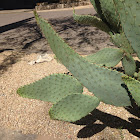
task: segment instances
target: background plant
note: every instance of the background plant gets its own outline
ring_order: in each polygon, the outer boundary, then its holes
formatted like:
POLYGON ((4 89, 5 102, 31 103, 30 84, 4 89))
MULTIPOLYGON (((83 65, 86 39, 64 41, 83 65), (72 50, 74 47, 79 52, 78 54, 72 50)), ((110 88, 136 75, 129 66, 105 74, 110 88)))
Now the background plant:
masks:
POLYGON ((35 10, 34 12, 37 22, 46 38, 52 50, 60 62, 67 67, 68 70, 72 73, 72 77, 68 75, 62 74, 54 74, 44 78, 29 85, 19 88, 17 92, 23 97, 37 99, 51 102, 54 104, 49 113, 51 118, 54 119, 72 122, 76 121, 80 119, 85 116, 97 107, 101 101, 107 104, 118 106, 131 106, 130 96, 132 96, 138 106, 140 106, 140 91, 139 72, 135 73, 136 71, 136 64, 132 56, 135 52, 140 59, 140 39, 139 41, 140 33, 140 15, 139 17, 140 9, 140 0, 133 0, 135 1, 127 0, 90 0, 96 10, 100 18, 94 16, 86 15, 76 15, 74 10, 74 19, 79 23, 87 24, 96 27, 109 34, 112 41, 118 48, 105 48, 95 54, 90 55, 86 57, 82 57, 69 47, 59 36, 48 22, 39 16, 35 10), (121 60, 126 73, 122 73, 111 69, 113 67, 117 65, 121 60), (83 87, 89 88, 87 89, 95 95, 91 96, 82 94, 83 90, 83 87))

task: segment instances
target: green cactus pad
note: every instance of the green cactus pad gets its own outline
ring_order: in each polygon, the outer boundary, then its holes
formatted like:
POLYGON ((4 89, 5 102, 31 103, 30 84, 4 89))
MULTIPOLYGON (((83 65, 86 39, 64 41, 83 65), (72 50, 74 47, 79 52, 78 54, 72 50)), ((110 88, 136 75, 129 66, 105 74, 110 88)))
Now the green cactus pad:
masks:
POLYGON ((119 49, 113 48, 105 48, 101 50, 94 54, 89 55, 85 57, 89 62, 99 64, 102 66, 104 66, 104 65, 108 67, 113 67, 117 65, 121 60, 123 56, 123 52, 119 49))
POLYGON ((75 78, 86 87, 88 88, 88 90, 95 94, 95 96, 99 98, 102 101, 108 104, 110 104, 118 106, 129 106, 130 104, 130 100, 127 92, 124 87, 120 86, 123 84, 121 77, 123 74, 116 71, 113 71, 103 67, 99 67, 98 65, 92 64, 89 62, 84 58, 78 54, 65 43, 58 35, 47 21, 41 18, 39 18, 39 22, 41 29, 49 43, 51 48, 55 54, 62 64, 66 66, 68 70, 72 73, 75 78))
POLYGON ((108 26, 99 18, 95 16, 85 15, 79 15, 75 14, 75 10, 73 13, 73 17, 75 21, 81 24, 90 25, 94 27, 96 27, 103 31, 107 32, 108 34, 110 31, 110 30, 108 26))
POLYGON ((137 54, 140 59, 140 0, 113 0, 115 3, 116 8, 117 12, 120 16, 121 24, 125 33, 125 34, 129 41, 132 47, 137 54))
POLYGON ((136 64, 132 56, 130 55, 125 55, 122 60, 122 64, 124 68, 125 72, 125 74, 132 76, 133 76, 136 70, 136 64))
POLYGON ((27 98, 36 99, 44 101, 48 101, 54 103, 58 102, 60 100, 68 95, 75 93, 81 93, 83 92, 83 88, 81 84, 73 77, 63 74, 53 74, 33 83, 29 85, 25 85, 25 86, 18 89, 17 93, 21 96, 27 98))
POLYGON ((123 76, 122 78, 125 83, 126 84, 128 88, 131 93, 132 96, 135 100, 138 106, 140 106, 140 82, 137 80, 136 80, 133 78, 127 76, 123 76))
POLYGON ((70 95, 56 103, 57 104, 54 104, 52 108, 51 108, 49 113, 51 118, 54 119, 65 121, 72 122, 74 122, 81 119, 81 118, 86 116, 87 115, 92 111, 98 106, 100 101, 95 96, 91 96, 80 94, 72 94, 74 95, 70 95))
POLYGON ((138 79, 140 82, 140 72, 138 72, 138 79))
POLYGON ((124 33, 119 33, 121 34, 118 33, 116 34, 111 35, 111 39, 114 44, 118 47, 122 49, 124 52, 132 54, 134 52, 129 42, 124 33))
POLYGON ((122 30, 120 29, 122 29, 120 25, 119 16, 117 12, 115 10, 115 5, 113 1, 114 0, 90 0, 94 7, 97 12, 103 21, 108 24, 110 28, 113 32, 118 32, 122 30))

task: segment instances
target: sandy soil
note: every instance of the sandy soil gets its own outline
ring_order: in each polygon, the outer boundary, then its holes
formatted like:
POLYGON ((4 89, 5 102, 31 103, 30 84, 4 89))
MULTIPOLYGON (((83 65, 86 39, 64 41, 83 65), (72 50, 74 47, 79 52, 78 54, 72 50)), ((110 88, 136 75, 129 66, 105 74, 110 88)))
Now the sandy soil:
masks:
MULTIPOLYGON (((52 105, 51 103, 30 99, 26 99, 18 96, 16 92, 19 87, 33 82, 51 74, 56 73, 63 73, 68 71, 64 66, 60 64, 54 59, 49 62, 40 63, 35 65, 29 65, 28 62, 35 60, 40 52, 46 52, 52 57, 54 56, 51 51, 45 40, 38 29, 34 20, 29 20, 26 24, 9 31, 2 33, 0 37, 1 52, 0 55, 0 111, 0 127, 13 129, 14 130, 20 131, 24 134, 31 134, 48 135, 54 138, 59 138, 62 140, 73 140, 81 138, 95 140, 138 140, 138 137, 140 137, 140 119, 137 117, 140 117, 140 113, 135 105, 133 107, 135 108, 128 108, 116 107, 102 103, 90 114, 81 120, 73 124, 72 123, 62 122, 54 120, 50 120, 48 113, 49 110, 52 105)), ((54 27, 60 35, 68 42, 70 46, 73 46, 73 49, 81 54, 89 54, 97 51, 109 45, 113 45, 109 41, 109 37, 104 33, 100 31, 95 28, 86 26, 80 26, 73 22, 72 17, 68 17, 64 19, 55 19, 50 20, 53 25, 58 25, 54 27)), ((87 89, 84 89, 84 93, 89 93, 87 89)))
MULTIPOLYGON (((37 54, 32 54, 24 56, 4 73, 0 76, 0 87, 1 91, 0 96, 0 126, 6 128, 10 128, 14 130, 19 130, 23 132, 21 133, 28 134, 32 134, 47 135, 52 136, 55 138, 66 139, 70 139, 85 138, 97 140, 105 139, 116 140, 120 139, 133 140, 137 139, 139 135, 138 129, 140 128, 140 121, 138 118, 138 114, 133 113, 131 108, 125 109, 121 107, 115 107, 110 105, 106 105, 103 103, 100 104, 98 108, 91 113, 91 114, 84 118, 80 121, 74 124, 52 120, 51 121, 49 117, 48 112, 52 104, 41 101, 30 99, 26 99, 18 96, 16 91, 19 87, 37 80, 54 73, 63 73, 68 71, 64 66, 60 64, 54 59, 49 62, 40 63, 35 65, 29 65, 28 62, 36 59, 37 54)), ((11 52, 2 52, 0 57, 1 59, 3 54, 9 56, 11 52)), ((87 89, 84 89, 84 93, 88 93, 87 89)), ((53 53, 49 55, 53 58, 53 53)))

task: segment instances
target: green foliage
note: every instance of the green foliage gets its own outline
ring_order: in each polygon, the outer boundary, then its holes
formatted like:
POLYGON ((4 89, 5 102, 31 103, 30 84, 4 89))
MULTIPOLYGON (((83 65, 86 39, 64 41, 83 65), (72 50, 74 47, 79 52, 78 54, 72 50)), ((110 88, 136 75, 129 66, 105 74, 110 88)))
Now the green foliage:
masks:
POLYGON ((91 112, 98 106, 100 101, 95 96, 91 96, 80 94, 74 94, 70 95, 58 102, 59 103, 54 104, 49 113, 51 118, 54 119, 66 121, 70 122, 74 122, 89 114, 91 112))
POLYGON ((131 46, 137 54, 140 59, 140 38, 139 40, 140 34, 140 15, 139 17, 140 9, 140 0, 102 0, 91 0, 91 2, 95 8, 97 12, 100 16, 103 21, 111 28, 113 32, 115 32, 117 28, 117 32, 115 33, 122 33, 124 32, 131 46))
POLYGON ((113 0, 116 7, 116 11, 119 15, 122 27, 123 27, 123 31, 124 31, 126 36, 135 52, 136 52, 139 58, 140 58, 140 38, 139 40, 140 36, 140 14, 139 16, 140 10, 140 0, 113 0))
POLYGON ((133 76, 136 70, 136 64, 132 56, 130 55, 126 55, 123 57, 122 64, 124 67, 125 73, 127 73, 127 75, 133 76))
POLYGON ((138 72, 138 74, 137 78, 140 82, 140 72, 138 72))
POLYGON ((111 34, 111 41, 119 48, 120 48, 126 53, 130 54, 134 53, 134 52, 128 40, 123 32, 121 33, 111 34))
MULTIPOLYGON (((110 36, 112 42, 124 52, 124 58, 122 59, 123 61, 122 63, 126 74, 129 75, 133 76, 136 68, 135 67, 134 60, 131 57, 131 63, 126 63, 130 61, 126 61, 126 52, 129 56, 136 52, 139 58, 140 54, 140 39, 139 41, 140 33, 140 16, 138 15, 140 12, 140 0, 133 0, 135 1, 127 0, 91 0, 91 2, 96 10, 100 17, 96 19, 94 16, 83 16, 75 15, 75 12, 74 15, 74 19, 79 23, 85 23, 91 25, 95 25, 93 26, 97 27, 103 31, 107 32, 110 36), (134 66, 130 71, 125 68, 129 65, 127 64, 131 64, 131 66, 133 66, 134 66), (98 22, 96 21, 100 21, 98 26, 98 22), (100 25, 103 25, 101 29, 100 25), (93 23, 91 22, 93 19, 93 23), (132 64, 133 61, 134 62, 133 64, 133 65, 132 64)), ((115 61, 115 58, 112 60, 115 61)))
POLYGON ((120 21, 117 19, 119 19, 119 15, 115 10, 115 6, 113 0, 90 0, 94 7, 97 12, 102 20, 107 24, 111 31, 115 32, 116 33, 120 31, 121 31, 120 21))
POLYGON ((79 55, 73 50, 61 39, 48 22, 41 18, 39 18, 39 23, 42 30, 49 43, 51 48, 57 57, 63 65, 67 67, 67 68, 79 82, 91 91, 97 97, 102 101, 108 104, 110 104, 118 106, 126 106, 130 105, 130 102, 127 91, 120 85, 123 83, 121 77, 123 74, 116 72, 118 71, 113 71, 103 67, 99 67, 98 65, 94 64, 92 64, 89 62, 84 58, 79 55))
POLYGON ((123 56, 123 51, 121 49, 111 48, 105 48, 101 50, 94 54, 89 55, 85 57, 89 62, 98 64, 102 66, 110 67, 114 67, 115 66, 119 63, 123 56))
POLYGON ((45 101, 50 101, 54 104, 49 113, 52 119, 54 119, 72 122, 76 121, 80 119, 85 116, 98 106, 101 101, 107 104, 118 106, 129 106, 131 105, 129 93, 140 107, 140 82, 138 81, 140 76, 140 72, 136 73, 136 65, 134 60, 132 56, 135 52, 140 58, 140 51, 139 47, 140 43, 139 36, 140 38, 140 17, 138 13, 140 13, 140 0, 91 0, 91 2, 95 8, 100 18, 94 16, 84 15, 78 15, 74 13, 74 20, 81 24, 85 24, 90 25, 96 27, 105 32, 109 34, 112 41, 118 48, 106 48, 100 51, 95 54, 90 55, 86 57, 83 57, 78 54, 65 43, 54 30, 50 24, 44 19, 39 17, 35 10, 34 12, 36 20, 48 42, 57 59, 61 63, 72 73, 73 77, 68 76, 61 74, 51 75, 40 80, 32 84, 22 87, 18 90, 18 94, 24 97, 42 100, 45 101), (121 60, 125 71, 125 74, 119 72, 106 67, 113 67, 117 65, 121 60), (81 94, 83 90, 83 86, 87 88, 91 92, 95 95, 91 96, 81 94), (129 76, 135 76, 138 80, 135 79, 129 76))
POLYGON ((95 16, 87 15, 79 15, 75 14, 75 10, 74 9, 73 16, 74 20, 79 23, 82 24, 91 25, 91 26, 99 28, 99 29, 108 33, 110 32, 110 30, 108 26, 99 18, 95 16))
POLYGON ((75 93, 81 93, 83 92, 83 88, 81 84, 73 77, 63 74, 55 74, 48 76, 40 80, 28 85, 25 85, 25 86, 18 89, 17 93, 21 96, 27 98, 36 99, 44 101, 46 101, 54 103, 58 102, 60 100, 68 95, 75 93))

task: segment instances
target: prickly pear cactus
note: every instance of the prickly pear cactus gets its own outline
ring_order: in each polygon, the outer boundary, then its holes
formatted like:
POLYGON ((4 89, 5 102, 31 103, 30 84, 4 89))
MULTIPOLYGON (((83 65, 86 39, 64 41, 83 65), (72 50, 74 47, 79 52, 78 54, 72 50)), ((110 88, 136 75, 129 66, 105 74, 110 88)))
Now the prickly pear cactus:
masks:
POLYGON ((119 15, 119 16, 121 23, 123 31, 124 32, 132 47, 137 54, 138 57, 140 58, 140 28, 140 0, 113 0, 114 2, 115 7, 116 11, 119 15))
POLYGON ((69 47, 64 41, 54 30, 51 25, 47 21, 40 17, 38 15, 36 11, 34 11, 35 16, 36 20, 48 42, 57 59, 72 73, 73 77, 68 76, 60 74, 51 75, 33 83, 34 84, 26 85, 18 89, 18 94, 23 97, 37 99, 51 102, 54 104, 49 113, 51 118, 64 121, 73 122, 78 120, 85 116, 97 107, 101 101, 107 104, 118 106, 131 106, 130 93, 138 105, 140 106, 140 82, 133 78, 129 76, 135 75, 139 80, 140 74, 135 72, 136 70, 136 65, 134 60, 132 56, 135 51, 139 57, 139 41, 137 37, 135 39, 135 35, 139 36, 139 29, 138 24, 139 20, 138 13, 140 8, 139 5, 139 0, 135 0, 132 2, 129 0, 91 0, 91 2, 95 8, 100 17, 100 18, 93 16, 78 15, 74 13, 74 19, 79 23, 83 24, 87 24, 98 28, 104 31, 109 34, 112 41, 118 48, 106 48, 100 51, 95 54, 90 55, 86 57, 82 57, 69 47), (126 74, 110 69, 117 65, 121 60, 126 74), (87 89, 94 94, 94 96, 82 95, 83 87, 89 88, 87 89), (130 31, 125 31, 129 28, 133 29, 132 28, 132 24, 134 28, 133 32, 131 29, 133 37, 130 35, 130 31), (133 14, 133 18, 129 10, 127 9, 131 9, 133 14), (130 22, 130 17, 136 21, 130 22), (129 4, 134 5, 130 8, 129 4), (136 34, 134 32, 137 28, 136 34), (136 8, 134 11, 134 7, 136 8))
MULTIPOLYGON (((79 23, 83 23, 94 26, 106 32, 110 35, 111 41, 119 48, 124 51, 124 54, 129 53, 126 55, 132 55, 133 53, 137 53, 137 55, 140 59, 140 14, 139 16, 140 10, 140 0, 95 0, 91 0, 91 2, 96 10, 100 17, 100 19, 94 16, 90 17, 90 19, 89 20, 89 16, 80 16, 75 14, 75 11, 74 14, 74 19, 79 23), (101 27, 99 26, 102 25, 101 27)), ((134 64, 130 63, 133 61, 134 62, 133 58, 131 58, 132 61, 127 61, 127 63, 125 63, 123 62, 124 69, 126 74, 132 76, 133 76, 136 69, 135 68, 134 64), (126 67, 130 67, 129 66, 133 67, 132 71, 126 69, 126 67)), ((126 57, 122 59, 124 60, 127 58, 126 57)))

